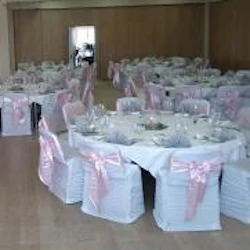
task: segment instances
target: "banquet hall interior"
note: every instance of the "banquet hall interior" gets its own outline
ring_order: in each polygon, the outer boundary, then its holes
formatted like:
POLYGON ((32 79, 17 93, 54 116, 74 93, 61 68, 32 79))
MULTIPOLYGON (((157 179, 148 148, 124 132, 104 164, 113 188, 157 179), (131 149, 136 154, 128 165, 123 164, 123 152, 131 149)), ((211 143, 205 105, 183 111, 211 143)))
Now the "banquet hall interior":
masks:
POLYGON ((250 134, 250 34, 248 29, 250 0, 12 0, 0 1, 0 211, 0 250, 175 250, 224 250, 249 250, 250 222, 250 134))

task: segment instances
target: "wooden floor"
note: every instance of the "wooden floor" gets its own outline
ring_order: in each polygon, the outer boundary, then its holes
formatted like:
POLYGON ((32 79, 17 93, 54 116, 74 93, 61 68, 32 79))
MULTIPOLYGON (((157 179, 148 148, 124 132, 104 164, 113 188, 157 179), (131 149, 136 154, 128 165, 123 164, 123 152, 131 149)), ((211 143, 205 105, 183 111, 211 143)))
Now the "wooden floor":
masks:
MULTIPOLYGON (((81 213, 80 208, 80 204, 72 205, 64 205, 58 199, 48 192, 47 188, 40 183, 37 176, 37 172, 39 148, 36 136, 30 137, 8 138, 0 138, 0 250, 167 250, 209 250, 213 249, 220 250, 249 250, 250 226, 242 224, 234 220, 222 217, 223 231, 217 232, 177 233, 163 232, 157 227, 152 217, 153 195, 154 180, 144 172, 144 176, 146 195, 147 213, 140 218, 137 222, 131 225, 123 225, 92 217, 81 213)), ((109 108, 114 107, 114 98, 120 95, 119 91, 111 91, 108 86, 98 86, 96 92, 97 100, 103 103, 108 103, 109 108)))

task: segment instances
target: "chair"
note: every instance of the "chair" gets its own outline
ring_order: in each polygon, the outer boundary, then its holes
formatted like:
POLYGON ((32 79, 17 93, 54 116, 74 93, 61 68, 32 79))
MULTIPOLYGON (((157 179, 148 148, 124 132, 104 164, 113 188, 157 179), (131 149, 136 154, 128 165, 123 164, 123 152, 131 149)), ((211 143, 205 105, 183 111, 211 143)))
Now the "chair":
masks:
POLYGON ((142 110, 141 106, 140 99, 136 97, 124 97, 122 98, 118 98, 116 101, 116 109, 118 112, 119 113, 123 114, 125 113, 141 111, 142 110))
MULTIPOLYGON (((44 153, 49 157, 48 165, 39 165, 39 176, 42 182, 49 187, 49 190, 62 201, 66 204, 70 204, 78 202, 82 200, 83 194, 82 194, 84 183, 84 174, 80 159, 77 151, 72 149, 68 146, 67 142, 60 144, 57 136, 45 128, 46 127, 41 126, 39 130, 40 136, 41 154, 44 153)), ((45 161, 39 163, 47 163, 45 161)))
POLYGON ((220 201, 221 213, 227 216, 238 220, 246 224, 250 224, 250 159, 243 159, 242 160, 236 161, 229 164, 225 164, 223 168, 222 182, 221 187, 221 192, 220 201))
POLYGON ((202 69, 202 75, 208 77, 219 77, 221 75, 221 71, 219 69, 213 68, 208 68, 206 69, 202 69))
POLYGON ((109 80, 112 80, 113 79, 114 71, 114 63, 111 59, 109 62, 107 73, 107 76, 109 80))
POLYGON ((180 107, 181 112, 188 113, 188 114, 200 116, 207 117, 210 115, 210 104, 207 100, 197 99, 186 99, 181 102, 180 107))
POLYGON ((149 84, 144 85, 145 93, 145 109, 148 110, 162 110, 163 108, 163 104, 165 96, 165 92, 164 87, 160 86, 151 83, 149 84))
POLYGON ((92 91, 92 87, 93 87, 91 83, 92 82, 87 81, 84 87, 83 92, 81 96, 81 100, 85 108, 88 112, 93 108, 94 104, 94 97, 92 91))
POLYGON ((138 219, 145 211, 141 173, 140 168, 134 164, 124 162, 124 161, 120 153, 117 148, 104 146, 95 146, 91 147, 87 150, 84 148, 80 150, 82 161, 84 168, 84 180, 83 201, 81 209, 83 212, 94 216, 121 223, 131 223, 138 219))
MULTIPOLYGON (((50 186, 51 182, 51 176, 54 165, 52 148, 51 147, 56 145, 54 144, 49 144, 48 141, 43 135, 43 131, 52 131, 56 129, 52 126, 54 121, 49 118, 53 118, 52 116, 47 118, 43 117, 42 117, 39 123, 39 143, 40 147, 39 160, 38 175, 42 183, 47 186, 50 186)), ((62 157, 62 153, 59 149, 59 151, 55 151, 62 157)), ((54 149, 57 150, 57 148, 54 149)))
POLYGON ((148 69, 148 67, 146 70, 142 72, 142 76, 144 85, 150 83, 150 82, 154 82, 156 79, 157 81, 157 79, 156 75, 152 69, 148 69))
POLYGON ((62 109, 63 109, 63 114, 66 125, 68 132, 68 141, 70 146, 74 145, 73 144, 73 136, 72 134, 74 130, 75 117, 80 116, 86 114, 86 110, 82 102, 80 101, 75 101, 77 102, 67 103, 65 104, 62 109))
POLYGON ((202 91, 200 86, 194 85, 188 85, 186 86, 178 87, 176 90, 177 93, 181 93, 183 95, 184 99, 200 99, 202 95, 202 91))
POLYGON ((175 93, 174 96, 175 99, 174 104, 175 107, 174 108, 176 112, 180 112, 181 110, 181 103, 183 100, 190 99, 200 99, 202 95, 202 91, 200 86, 192 85, 187 85, 189 86, 185 86, 179 87, 177 88, 175 93))
POLYGON ((224 116, 224 118, 231 120, 235 120, 239 111, 241 107, 242 101, 240 97, 239 96, 239 91, 234 87, 227 86, 223 86, 219 88, 217 92, 217 97, 212 104, 213 104, 214 109, 219 112, 224 116))
POLYGON ((126 97, 138 97, 138 91, 135 83, 132 76, 130 76, 129 78, 128 76, 127 84, 125 88, 124 87, 124 92, 126 97))
POLYGON ((29 104, 29 100, 27 96, 27 95, 20 93, 12 93, 5 96, 4 97, 2 109, 2 136, 15 136, 30 135, 32 134, 31 127, 31 114, 29 104))
POLYGON ((221 229, 220 220, 219 197, 219 179, 221 167, 221 158, 219 152, 206 149, 199 149, 194 149, 175 151, 169 159, 169 165, 164 168, 160 169, 156 177, 155 205, 154 206, 153 214, 157 224, 163 231, 198 231, 219 230, 221 229))
POLYGON ((73 78, 67 82, 69 92, 71 93, 71 101, 76 101, 80 100, 80 83, 79 79, 73 78))
POLYGON ((55 107, 52 113, 53 118, 55 123, 54 125, 55 129, 55 133, 65 132, 67 130, 66 127, 65 121, 63 115, 62 107, 71 100, 71 94, 69 90, 64 90, 59 92, 58 93, 56 99, 55 107))

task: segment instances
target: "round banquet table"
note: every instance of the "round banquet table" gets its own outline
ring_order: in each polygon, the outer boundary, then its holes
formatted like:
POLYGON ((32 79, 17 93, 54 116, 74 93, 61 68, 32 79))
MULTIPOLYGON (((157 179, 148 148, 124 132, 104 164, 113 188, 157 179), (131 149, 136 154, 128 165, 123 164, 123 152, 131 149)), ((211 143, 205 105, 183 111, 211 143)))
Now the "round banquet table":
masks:
POLYGON ((12 91, 11 86, 5 85, 0 85, 0 108, 1 108, 3 104, 4 96, 9 94, 10 93, 21 93, 27 95, 29 99, 29 104, 35 103, 40 104, 42 108, 42 112, 45 116, 46 115, 50 114, 53 110, 55 105, 57 94, 57 92, 49 93, 44 93, 43 91, 45 87, 46 89, 47 84, 42 84, 38 85, 32 84, 28 84, 26 85, 22 85, 22 91, 12 91))
POLYGON ((83 134, 81 131, 81 121, 85 121, 86 117, 76 117, 77 125, 74 126, 72 134, 73 146, 79 148, 83 149, 87 147, 96 145, 106 147, 116 147, 124 157, 136 163, 144 169, 149 171, 155 178, 160 168, 166 166, 169 157, 174 151, 183 149, 181 147, 175 148, 167 148, 161 145, 162 140, 169 137, 178 131, 180 131, 190 140, 191 144, 190 151, 199 148, 220 150, 224 162, 232 162, 246 157, 244 136, 234 125, 227 121, 216 124, 216 128, 212 125, 211 120, 204 118, 191 117, 186 114, 173 114, 169 112, 150 113, 144 114, 137 112, 125 115, 121 115, 112 111, 104 118, 96 120, 94 124, 97 133, 83 134), (115 130, 121 131, 129 138, 134 140, 134 143, 130 145, 125 145, 109 143, 105 141, 106 135, 115 130), (232 140, 221 142, 215 138, 209 136, 214 129, 219 129, 224 129, 232 130, 235 136, 232 140), (162 123, 166 128, 159 130, 146 130, 144 126, 145 122, 152 121, 152 119, 162 123))

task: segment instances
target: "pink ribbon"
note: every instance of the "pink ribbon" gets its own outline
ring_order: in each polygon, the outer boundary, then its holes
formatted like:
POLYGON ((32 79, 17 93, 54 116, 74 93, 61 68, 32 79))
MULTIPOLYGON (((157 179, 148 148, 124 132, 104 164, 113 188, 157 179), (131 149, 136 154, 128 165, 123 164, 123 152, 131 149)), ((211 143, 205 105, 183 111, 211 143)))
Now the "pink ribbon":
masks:
POLYGON ((226 110, 225 112, 230 119, 234 119, 236 116, 240 105, 240 101, 238 95, 237 95, 233 93, 229 92, 228 94, 227 92, 226 103, 226 110))
POLYGON ((8 98, 7 100, 12 104, 13 110, 13 120, 16 125, 21 125, 25 123, 26 121, 26 115, 24 110, 24 106, 29 104, 27 98, 17 99, 8 98))
POLYGON ((92 65, 87 68, 87 81, 91 83, 91 85, 95 85, 97 77, 97 72, 95 64, 92 65))
POLYGON ((148 109, 154 110, 161 109, 162 107, 162 92, 163 90, 157 87, 153 87, 149 86, 151 87, 146 87, 146 101, 145 108, 148 109))
POLYGON ((57 101, 59 105, 60 104, 62 106, 67 103, 69 103, 67 102, 71 99, 70 94, 70 92, 69 91, 67 92, 63 92, 59 94, 58 93, 58 97, 57 101))
POLYGON ((82 101, 86 109, 89 110, 93 107, 94 103, 94 97, 91 90, 91 83, 89 82, 87 82, 85 86, 83 95, 82 97, 82 101))
POLYGON ((128 82, 127 86, 124 90, 126 98, 127 97, 135 97, 139 96, 137 94, 137 88, 132 78, 130 78, 128 82))
POLYGON ((92 152, 82 152, 84 151, 80 152, 80 153, 83 159, 87 161, 93 167, 91 170, 90 182, 89 193, 89 197, 92 203, 97 211, 100 211, 100 204, 102 200, 108 193, 108 176, 107 171, 105 166, 108 164, 119 166, 122 166, 122 159, 120 153, 114 154, 105 155, 101 154, 92 152))
POLYGON ((143 80, 142 72, 139 72, 139 71, 133 76, 133 80, 136 86, 141 87, 142 87, 144 83, 143 80))
POLYGON ((49 130, 48 125, 44 119, 43 117, 39 128, 40 134, 39 139, 40 149, 40 153, 39 172, 39 176, 42 181, 45 185, 50 186, 51 182, 51 175, 53 170, 54 164, 54 156, 59 162, 64 162, 64 156, 59 142, 56 136, 53 135, 49 130))
POLYGON ((39 176, 42 181, 45 185, 50 186, 51 182, 51 177, 53 166, 53 153, 52 148, 53 148, 50 141, 41 136, 39 137, 40 149, 40 153, 39 172, 39 176))
POLYGON ((222 162, 220 158, 216 158, 212 160, 200 163, 193 161, 181 161, 172 156, 171 160, 170 165, 171 170, 175 172, 188 172, 189 176, 189 181, 187 191, 187 206, 185 216, 185 220, 189 221, 193 219, 196 213, 196 210, 199 203, 202 203, 206 189, 207 180, 207 176, 210 171, 220 171, 222 162))

